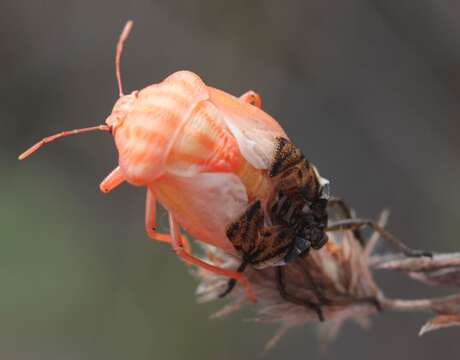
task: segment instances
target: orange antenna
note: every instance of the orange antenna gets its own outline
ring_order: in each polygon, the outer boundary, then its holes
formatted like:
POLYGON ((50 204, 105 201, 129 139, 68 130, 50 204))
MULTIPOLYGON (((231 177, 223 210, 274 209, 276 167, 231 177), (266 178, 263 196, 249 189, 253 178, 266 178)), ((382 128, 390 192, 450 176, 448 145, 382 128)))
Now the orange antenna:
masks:
POLYGON ((91 127, 72 130, 64 131, 44 138, 40 141, 21 154, 17 159, 22 160, 26 158, 36 151, 44 145, 48 143, 52 142, 60 138, 81 133, 95 131, 105 131, 110 132, 111 128, 107 125, 100 125, 91 127))
POLYGON ((123 50, 124 44, 126 41, 131 30, 133 25, 133 21, 129 20, 124 27, 124 28, 119 38, 116 49, 115 62, 116 76, 118 84, 119 94, 120 97, 124 95, 123 92, 121 76, 120 67, 120 63, 121 55, 123 50))

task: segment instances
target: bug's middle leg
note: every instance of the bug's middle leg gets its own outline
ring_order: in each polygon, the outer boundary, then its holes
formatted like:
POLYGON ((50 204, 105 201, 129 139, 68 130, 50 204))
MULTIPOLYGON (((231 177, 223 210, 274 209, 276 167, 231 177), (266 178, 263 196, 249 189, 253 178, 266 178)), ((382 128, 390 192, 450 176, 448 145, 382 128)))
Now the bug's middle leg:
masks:
POLYGON ((247 296, 252 302, 256 302, 256 297, 252 290, 252 286, 244 273, 225 269, 208 263, 192 255, 186 251, 182 242, 181 241, 180 228, 178 224, 171 213, 169 213, 169 223, 171 235, 171 246, 178 256, 184 259, 187 263, 195 265, 213 273, 233 279, 240 282, 244 286, 247 296))
MULTIPOLYGON (((152 190, 148 188, 146 196, 145 213, 145 229, 149 237, 154 240, 171 243, 171 234, 161 233, 156 231, 156 199, 154 194, 152 190)), ((190 244, 186 238, 180 233, 181 241, 182 245, 183 244, 186 251, 191 252, 191 248, 190 244)))

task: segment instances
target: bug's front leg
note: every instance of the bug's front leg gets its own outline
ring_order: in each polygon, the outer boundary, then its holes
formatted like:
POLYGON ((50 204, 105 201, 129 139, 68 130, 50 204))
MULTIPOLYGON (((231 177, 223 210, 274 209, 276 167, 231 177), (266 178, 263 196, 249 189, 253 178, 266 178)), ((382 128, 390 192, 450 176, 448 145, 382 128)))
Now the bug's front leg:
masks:
POLYGON ((249 90, 239 97, 240 100, 246 103, 248 103, 259 108, 263 107, 262 106, 262 101, 260 95, 255 92, 251 90, 249 90))
POLYGON ((181 240, 180 229, 179 225, 176 221, 171 213, 169 213, 169 223, 171 235, 171 244, 173 249, 179 257, 183 258, 187 263, 195 265, 213 273, 233 279, 240 282, 245 288, 247 297, 253 302, 256 303, 256 297, 252 290, 251 284, 245 275, 241 272, 233 271, 210 264, 194 256, 187 252, 181 240))
POLYGON ((122 170, 121 170, 120 166, 117 166, 101 183, 100 185, 100 189, 102 192, 107 193, 111 191, 125 181, 125 177, 122 170))
MULTIPOLYGON (((145 209, 145 229, 149 237, 154 240, 171 243, 171 234, 161 233, 156 231, 156 200, 155 196, 153 192, 150 188, 147 188, 146 200, 145 209)), ((187 239, 180 233, 181 241, 182 245, 183 244, 185 249, 189 252, 191 251, 191 246, 187 239)))

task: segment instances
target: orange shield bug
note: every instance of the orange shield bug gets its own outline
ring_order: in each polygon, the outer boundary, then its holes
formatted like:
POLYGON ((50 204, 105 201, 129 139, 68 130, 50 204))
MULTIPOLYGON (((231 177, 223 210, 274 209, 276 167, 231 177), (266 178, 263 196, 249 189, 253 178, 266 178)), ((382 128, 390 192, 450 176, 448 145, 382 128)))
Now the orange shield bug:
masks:
POLYGON ((339 231, 375 225, 370 221, 354 219, 327 227, 327 206, 338 205, 348 211, 343 202, 329 200, 328 181, 320 177, 316 169, 290 141, 278 122, 262 110, 260 97, 252 90, 237 98, 223 91, 207 86, 194 72, 178 71, 159 83, 134 91, 127 95, 123 93, 120 69, 120 60, 124 44, 133 25, 130 20, 123 29, 116 48, 115 65, 119 97, 104 125, 62 132, 45 138, 20 155, 18 159, 24 159, 44 145, 62 137, 96 130, 110 132, 114 138, 119 157, 119 164, 100 184, 101 191, 107 193, 124 182, 147 188, 145 220, 146 231, 150 238, 170 243, 175 252, 188 263, 196 265, 231 279, 226 294, 238 280, 244 285, 249 297, 254 300, 250 286, 243 272, 247 264, 259 267, 283 265, 298 256, 308 253, 310 248, 319 249, 327 240, 326 231, 339 231), (221 268, 203 261, 190 253, 187 241, 181 232, 181 227, 199 241, 213 245, 242 259, 242 265, 235 271, 221 268), (156 202, 161 203, 169 213, 169 234, 156 231, 156 202))

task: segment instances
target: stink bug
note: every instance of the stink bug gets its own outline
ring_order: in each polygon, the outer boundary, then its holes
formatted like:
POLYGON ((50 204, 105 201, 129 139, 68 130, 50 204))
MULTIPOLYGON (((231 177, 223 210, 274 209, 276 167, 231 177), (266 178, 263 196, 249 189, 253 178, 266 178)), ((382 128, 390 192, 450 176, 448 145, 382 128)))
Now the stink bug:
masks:
POLYGON ((248 263, 258 268, 276 265, 280 266, 301 255, 307 254, 310 248, 319 249, 327 240, 326 231, 341 231, 369 225, 409 252, 407 248, 372 222, 358 219, 345 220, 337 224, 327 224, 327 206, 338 205, 346 212, 350 212, 343 202, 329 199, 328 181, 320 177, 316 169, 289 140, 288 136, 275 119, 261 110, 261 98, 251 90, 237 98, 223 91, 207 86, 194 72, 178 71, 161 82, 124 95, 121 81, 120 60, 124 44, 133 25, 130 20, 123 29, 116 48, 115 65, 119 97, 104 125, 62 132, 45 138, 20 155, 19 159, 26 158, 45 144, 65 136, 98 130, 112 133, 119 156, 119 164, 100 184, 100 190, 106 194, 124 182, 147 188, 145 226, 148 236, 153 239, 170 243, 175 252, 187 262, 231 279, 227 292, 239 281, 244 285, 249 297, 254 300, 250 286, 243 272, 248 263), (220 268, 191 255, 186 239, 181 233, 181 227, 198 240, 218 247, 230 254, 242 258, 242 264, 237 271, 220 268), (156 204, 158 200, 169 212, 169 234, 156 231, 156 204))

